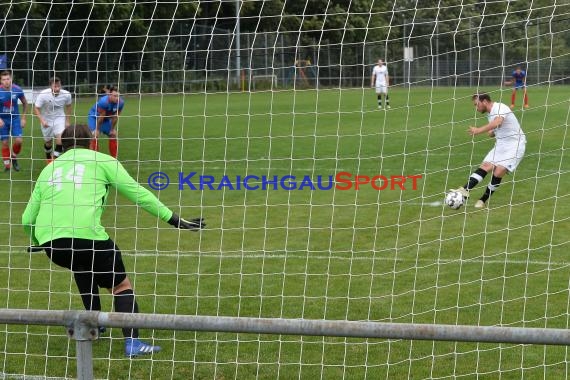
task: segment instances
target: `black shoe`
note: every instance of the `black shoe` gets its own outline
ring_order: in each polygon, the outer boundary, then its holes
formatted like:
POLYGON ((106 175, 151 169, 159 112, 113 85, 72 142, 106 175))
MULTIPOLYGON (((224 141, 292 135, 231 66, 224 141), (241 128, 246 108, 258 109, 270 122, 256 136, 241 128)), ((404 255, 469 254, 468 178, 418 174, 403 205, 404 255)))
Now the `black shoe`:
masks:
POLYGON ((31 253, 43 251, 44 249, 44 247, 38 246, 30 246, 27 248, 27 252, 31 253))
POLYGON ((20 171, 20 169, 17 159, 12 159, 12 166, 15 171, 20 171))

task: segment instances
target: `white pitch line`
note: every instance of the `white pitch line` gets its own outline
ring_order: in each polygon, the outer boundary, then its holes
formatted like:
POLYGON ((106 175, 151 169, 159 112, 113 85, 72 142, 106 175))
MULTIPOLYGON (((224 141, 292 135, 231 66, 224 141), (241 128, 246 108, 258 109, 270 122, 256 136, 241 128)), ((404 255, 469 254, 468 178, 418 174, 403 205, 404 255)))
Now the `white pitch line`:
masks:
POLYGON ((0 379, 3 380, 9 380, 7 379, 14 380, 66 380, 71 379, 68 377, 53 377, 49 376, 49 377, 38 375, 22 375, 10 374, 0 373, 0 379))
MULTIPOLYGON (((235 163, 231 162, 226 166, 209 166, 207 162, 204 164, 197 162, 193 163, 189 162, 176 164, 172 163, 165 163, 161 164, 156 162, 136 161, 124 161, 123 165, 127 166, 134 165, 139 168, 151 166, 155 167, 155 171, 167 172, 168 175, 177 175, 181 170, 185 175, 195 171, 199 175, 207 175, 208 171, 221 170, 234 170, 235 163)), ((267 170, 298 172, 304 172, 325 175, 335 175, 339 172, 350 172, 354 174, 374 175, 383 173, 374 173, 368 170, 363 170, 359 171, 355 168, 348 169, 344 168, 310 168, 304 167, 300 168, 296 167, 298 160, 293 161, 293 165, 288 166, 276 165, 266 165, 260 166, 255 163, 255 159, 245 166, 248 168, 248 173, 261 174, 265 174, 257 171, 267 170), (321 174, 327 170, 331 172, 321 174)), ((436 172, 426 173, 424 172, 426 168, 409 168, 405 171, 415 174, 432 175, 442 173, 446 168, 441 169, 436 172)), ((563 174, 568 172, 567 170, 551 169, 541 169, 540 173, 558 173, 563 174)), ((402 175, 402 173, 396 173, 391 169, 392 173, 388 173, 388 175, 402 175)), ((535 172, 528 169, 523 169, 520 171, 535 172)), ((239 164, 245 164, 241 161, 239 164)))
POLYGON ((137 256, 148 257, 201 257, 225 259, 227 258, 252 259, 297 259, 336 260, 373 261, 392 262, 396 261, 401 262, 409 262, 429 264, 447 264, 460 262, 464 263, 489 264, 513 264, 553 266, 559 267, 570 266, 570 262, 547 261, 523 260, 503 260, 479 258, 473 259, 437 259, 437 260, 418 258, 387 257, 379 256, 370 257, 356 256, 337 256, 315 255, 309 254, 305 255, 293 254, 274 254, 270 253, 264 254, 255 253, 255 254, 246 253, 242 254, 230 254, 222 253, 218 254, 206 253, 182 253, 178 254, 168 253, 164 253, 140 252, 132 253, 134 251, 122 251, 123 255, 135 257, 137 256))
MULTIPOLYGON (((455 259, 429 259, 417 257, 403 257, 409 254, 400 255, 396 257, 376 256, 371 256, 365 257, 360 253, 356 256, 351 256, 348 254, 345 256, 304 254, 298 254, 268 253, 264 254, 258 253, 242 253, 244 254, 232 253, 167 253, 144 251, 121 250, 123 256, 136 257, 152 257, 183 258, 200 258, 233 259, 262 259, 266 260, 277 259, 323 260, 368 261, 419 263, 429 265, 459 263, 471 264, 507 264, 538 265, 554 267, 561 267, 570 266, 570 261, 513 260, 509 259, 505 260, 480 258, 466 259, 459 258, 455 259)), ((3 250, 0 254, 13 254, 22 255, 22 251, 7 251, 3 250)), ((43 251, 32 254, 37 255, 44 255, 43 251)))

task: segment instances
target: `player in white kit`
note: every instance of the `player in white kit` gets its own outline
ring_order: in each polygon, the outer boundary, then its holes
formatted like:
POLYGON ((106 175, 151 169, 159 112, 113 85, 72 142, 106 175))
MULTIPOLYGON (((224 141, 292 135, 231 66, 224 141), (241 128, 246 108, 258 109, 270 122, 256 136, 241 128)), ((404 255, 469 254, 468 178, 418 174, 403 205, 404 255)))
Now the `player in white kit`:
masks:
POLYGON ((61 80, 57 77, 52 77, 49 81, 49 88, 41 91, 36 98, 34 106, 34 112, 40 122, 42 134, 44 138, 44 147, 48 164, 62 153, 62 149, 61 134, 66 126, 70 126, 70 120, 72 99, 69 91, 61 88, 61 80), (55 149, 53 149, 53 141, 55 138, 55 149))
POLYGON ((469 191, 477 185, 489 172, 493 172, 492 178, 483 195, 475 204, 475 208, 484 208, 489 197, 496 191, 505 175, 515 170, 524 156, 526 144, 526 138, 516 117, 510 108, 503 103, 493 102, 488 94, 483 93, 473 95, 472 100, 478 112, 488 113, 488 124, 481 127, 469 127, 468 134, 475 135, 487 132, 490 136, 496 139, 495 145, 485 157, 479 168, 471 175, 467 184, 456 190, 462 193, 466 199, 469 195, 469 191))
POLYGON ((387 67, 381 58, 379 59, 377 65, 373 69, 371 80, 371 87, 375 88, 376 96, 377 94, 378 109, 382 109, 382 93, 385 97, 386 108, 389 109, 390 108, 388 92, 389 80, 389 76, 387 67))

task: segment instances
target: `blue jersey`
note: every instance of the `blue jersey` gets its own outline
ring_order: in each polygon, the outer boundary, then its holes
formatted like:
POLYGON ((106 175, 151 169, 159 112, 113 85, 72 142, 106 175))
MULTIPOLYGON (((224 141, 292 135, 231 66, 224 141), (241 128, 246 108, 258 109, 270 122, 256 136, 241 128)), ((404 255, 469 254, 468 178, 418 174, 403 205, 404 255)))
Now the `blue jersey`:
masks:
POLYGON ((520 86, 524 85, 525 80, 526 76, 526 71, 524 70, 519 71, 521 72, 517 72, 515 69, 512 74, 513 79, 515 80, 515 84, 516 86, 520 86))
POLYGON ((14 116, 19 117, 20 114, 18 104, 18 98, 23 102, 25 101, 25 96, 23 90, 18 86, 13 84, 9 90, 7 90, 0 86, 0 102, 1 106, 0 113, 0 117, 3 119, 7 119, 14 118, 14 116))
POLYGON ((124 100, 119 97, 118 102, 114 103, 110 102, 108 95, 103 95, 105 96, 100 97, 96 104, 91 108, 89 112, 89 116, 98 116, 102 111, 105 117, 109 117, 117 115, 121 112, 124 106, 124 100))

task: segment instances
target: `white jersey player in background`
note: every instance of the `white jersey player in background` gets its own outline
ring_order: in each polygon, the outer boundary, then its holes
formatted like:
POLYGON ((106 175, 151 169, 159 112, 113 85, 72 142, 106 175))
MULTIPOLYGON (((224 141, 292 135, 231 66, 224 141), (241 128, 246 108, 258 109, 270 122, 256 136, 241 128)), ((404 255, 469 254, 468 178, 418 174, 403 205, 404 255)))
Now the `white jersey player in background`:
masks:
POLYGON ((373 68, 371 80, 371 87, 375 88, 375 91, 377 95, 378 109, 382 109, 382 93, 385 97, 386 108, 389 109, 390 108, 388 92, 389 82, 389 76, 387 67, 384 63, 382 59, 379 59, 377 65, 373 68))
POLYGON ((48 164, 62 153, 62 149, 61 134, 66 126, 70 126, 70 120, 72 99, 69 91, 61 88, 61 80, 57 77, 52 77, 49 81, 49 88, 41 91, 36 98, 34 106, 34 112, 40 121, 42 133, 44 140, 44 147, 48 164), (54 138, 56 142, 56 148, 52 150, 54 138))
POLYGON ((472 100, 477 112, 488 113, 488 124, 481 127, 469 127, 468 132, 472 136, 486 132, 496 139, 495 145, 485 157, 479 168, 471 175, 467 184, 456 190, 463 194, 466 199, 469 195, 469 191, 477 185, 489 172, 493 171, 493 176, 483 195, 475 204, 475 208, 484 208, 489 197, 496 191, 505 175, 514 171, 524 156, 526 144, 526 138, 516 117, 510 108, 502 103, 493 102, 488 94, 483 93, 473 95, 472 100))

